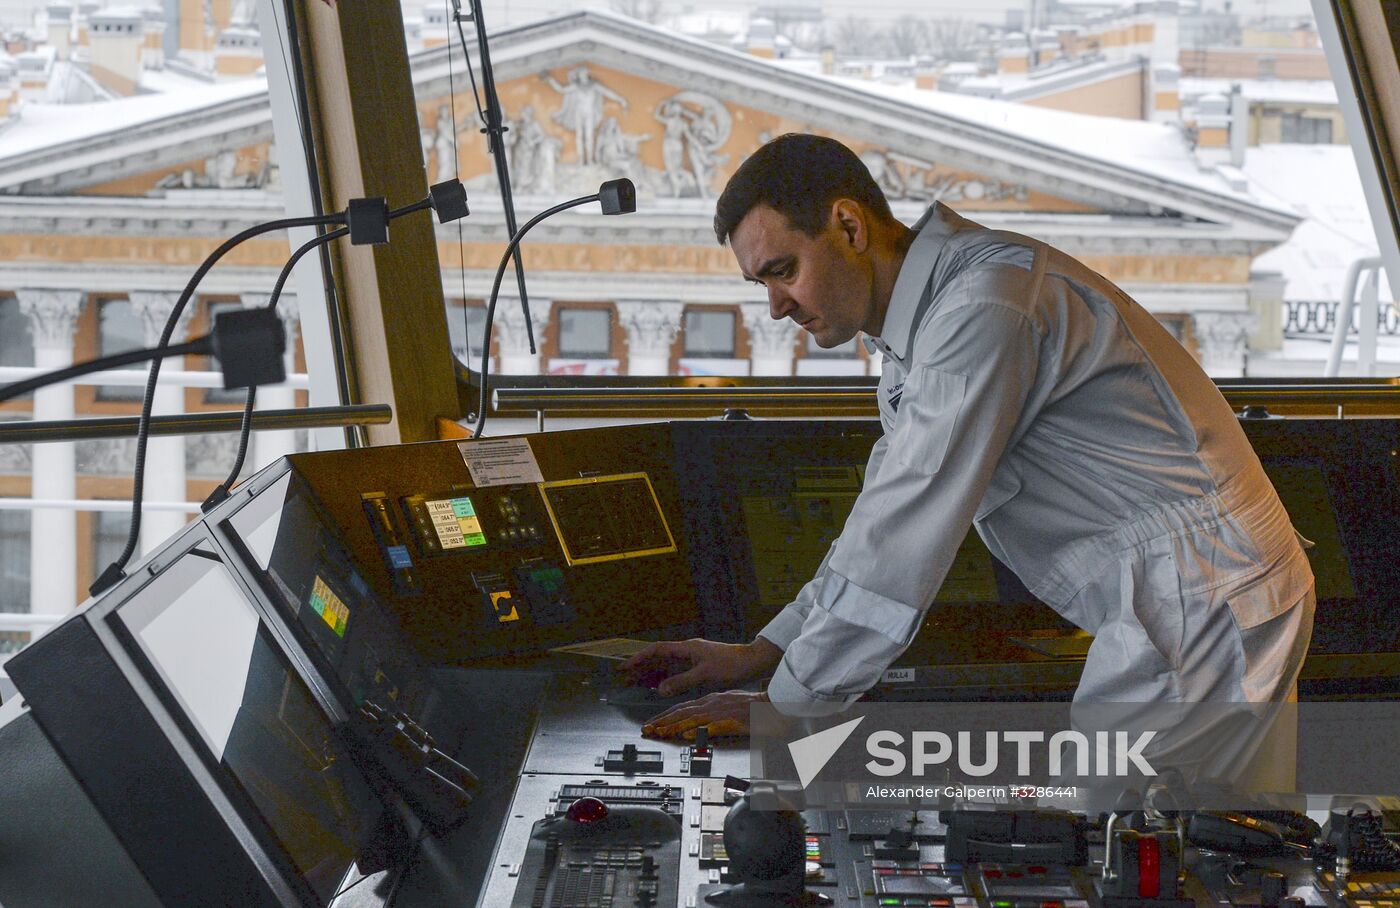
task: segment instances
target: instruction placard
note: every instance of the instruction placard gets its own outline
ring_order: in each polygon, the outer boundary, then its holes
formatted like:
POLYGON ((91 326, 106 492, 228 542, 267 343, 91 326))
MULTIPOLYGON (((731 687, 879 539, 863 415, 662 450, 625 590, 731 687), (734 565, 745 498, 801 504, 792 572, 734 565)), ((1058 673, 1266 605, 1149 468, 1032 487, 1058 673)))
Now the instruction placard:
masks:
POLYGON ((543 477, 526 438, 503 438, 461 442, 458 446, 474 484, 479 488, 501 485, 543 482, 543 477))

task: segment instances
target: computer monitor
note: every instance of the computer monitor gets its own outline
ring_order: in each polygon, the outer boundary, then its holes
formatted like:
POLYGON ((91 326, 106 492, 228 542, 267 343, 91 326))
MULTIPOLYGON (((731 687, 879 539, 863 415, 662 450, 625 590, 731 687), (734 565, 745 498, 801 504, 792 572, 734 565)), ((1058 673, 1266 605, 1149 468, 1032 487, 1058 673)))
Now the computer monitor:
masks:
POLYGON ((345 880, 357 877, 356 862, 380 850, 384 827, 397 814, 361 773, 344 731, 348 715, 301 650, 296 635, 260 597, 201 522, 195 523, 101 599, 96 600, 11 660, 7 667, 44 730, 157 894, 167 904, 328 905, 345 880))

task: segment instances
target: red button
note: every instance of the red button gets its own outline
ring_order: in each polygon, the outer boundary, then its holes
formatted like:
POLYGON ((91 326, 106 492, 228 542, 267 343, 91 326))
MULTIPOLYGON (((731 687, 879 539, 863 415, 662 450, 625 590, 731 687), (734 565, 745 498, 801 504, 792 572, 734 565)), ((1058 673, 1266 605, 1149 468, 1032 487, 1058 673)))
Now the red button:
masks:
POLYGON ((608 816, 609 810, 606 804, 598 798, 590 797, 583 797, 573 802, 566 811, 566 815, 569 820, 581 824, 591 824, 602 820, 608 816))
POLYGON ((1160 843, 1155 837, 1143 836, 1138 839, 1138 867, 1139 871, 1138 888, 1138 896, 1145 898, 1158 898, 1160 888, 1160 843))

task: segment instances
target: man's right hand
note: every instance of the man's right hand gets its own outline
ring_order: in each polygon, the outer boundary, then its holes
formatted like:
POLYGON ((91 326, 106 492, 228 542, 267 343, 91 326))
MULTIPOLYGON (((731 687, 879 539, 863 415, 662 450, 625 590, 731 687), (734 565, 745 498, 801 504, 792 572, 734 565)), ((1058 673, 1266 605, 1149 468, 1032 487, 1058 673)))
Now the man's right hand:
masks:
POLYGON ((728 644, 696 638, 682 641, 669 641, 653 643, 618 666, 617 670, 629 684, 635 684, 661 677, 656 689, 661 696, 673 696, 704 684, 730 686, 764 676, 776 668, 782 657, 782 650, 764 638, 760 637, 748 644, 728 644))

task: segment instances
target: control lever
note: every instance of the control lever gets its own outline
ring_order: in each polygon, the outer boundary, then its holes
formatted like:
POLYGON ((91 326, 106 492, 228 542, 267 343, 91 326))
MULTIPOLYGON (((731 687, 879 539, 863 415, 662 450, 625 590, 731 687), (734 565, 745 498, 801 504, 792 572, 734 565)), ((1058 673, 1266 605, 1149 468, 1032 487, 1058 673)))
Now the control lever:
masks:
POLYGON ((1105 855, 1101 883, 1103 908, 1193 908, 1195 901, 1181 897, 1181 881, 1185 838, 1180 818, 1155 816, 1150 824, 1146 812, 1133 810, 1127 817, 1138 821, 1139 829, 1128 825, 1116 826, 1121 814, 1117 809, 1110 816, 1105 828, 1105 855))
POLYGON ((382 790, 387 788, 400 796, 433 834, 440 835, 449 832, 466 819, 467 808, 481 782, 471 771, 438 749, 432 736, 404 712, 391 713, 371 701, 366 701, 360 709, 359 739, 351 737, 352 753, 357 755, 362 769, 382 790))
MULTIPOLYGON (((747 793, 731 807, 723 826, 724 849, 729 859, 729 874, 738 883, 730 888, 706 894, 703 900, 709 904, 737 908, 774 908, 778 906, 823 906, 832 904, 831 897, 805 890, 806 864, 806 829, 801 814, 790 806, 782 803, 777 810, 757 809, 752 804, 752 793, 747 793)), ((726 784, 741 781, 726 776, 726 784)))

